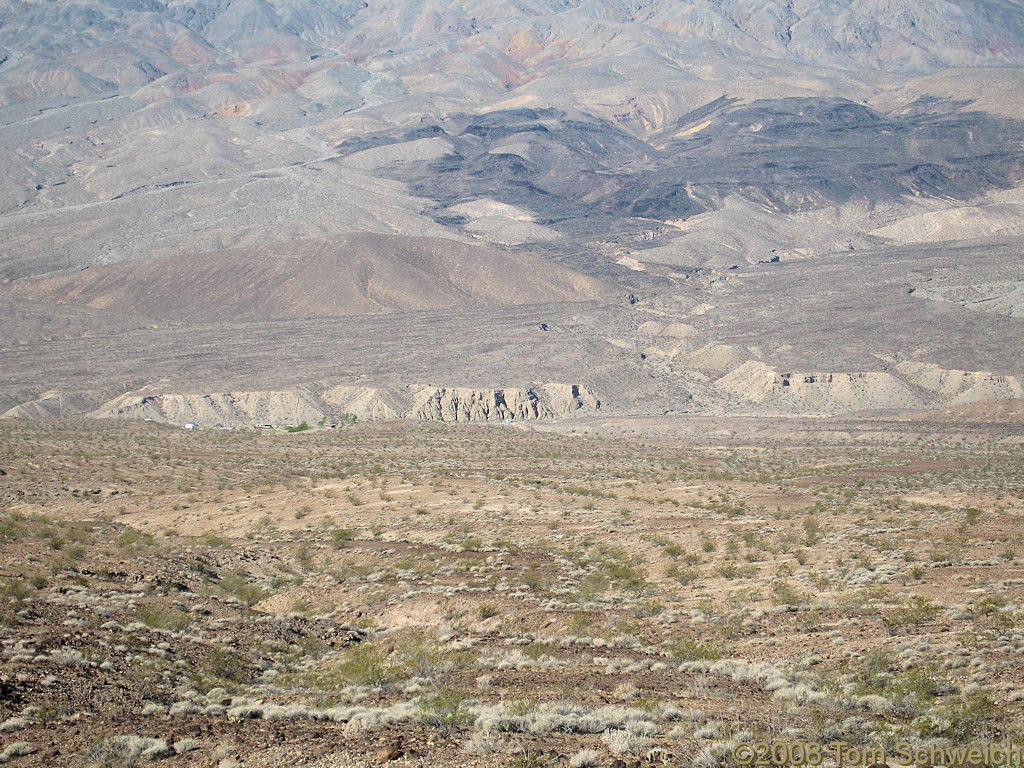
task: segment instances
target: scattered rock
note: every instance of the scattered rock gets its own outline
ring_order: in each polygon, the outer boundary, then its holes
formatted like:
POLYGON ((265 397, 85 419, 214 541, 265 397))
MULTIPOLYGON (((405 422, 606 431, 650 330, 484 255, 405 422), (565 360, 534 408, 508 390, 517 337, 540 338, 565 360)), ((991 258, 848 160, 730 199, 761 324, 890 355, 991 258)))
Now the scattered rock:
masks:
POLYGON ((383 764, 400 758, 406 753, 402 748, 402 738, 398 737, 396 740, 383 748, 378 750, 376 754, 379 762, 383 764))

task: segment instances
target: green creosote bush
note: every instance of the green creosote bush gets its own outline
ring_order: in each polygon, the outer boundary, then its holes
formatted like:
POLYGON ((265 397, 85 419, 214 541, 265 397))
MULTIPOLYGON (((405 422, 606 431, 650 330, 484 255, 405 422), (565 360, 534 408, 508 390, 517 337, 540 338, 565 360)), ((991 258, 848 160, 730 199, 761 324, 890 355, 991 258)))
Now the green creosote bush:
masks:
POLYGON ((882 622, 884 627, 891 632, 897 632, 906 627, 916 627, 933 621, 940 611, 940 607, 926 598, 919 596, 915 596, 908 602, 889 610, 882 615, 882 622))
POLYGON ((115 543, 122 548, 137 549, 149 548, 157 546, 157 542, 154 536, 150 534, 130 528, 121 533, 115 540, 115 543))
POLYGON ((396 670, 390 663, 382 650, 370 642, 363 642, 353 647, 346 652, 344 660, 335 669, 339 675, 351 684, 373 687, 379 687, 387 683, 396 681, 399 677, 396 670))
POLYGON ((221 588, 229 594, 237 598, 247 605, 251 606, 270 596, 270 592, 252 581, 244 571, 236 571, 225 576, 220 583, 221 588))
POLYGON ((686 554, 685 549, 676 543, 668 543, 663 548, 663 553, 668 557, 676 558, 681 557, 686 554))
POLYGON ((778 605, 799 606, 804 602, 804 596, 792 587, 790 583, 782 578, 772 583, 772 602, 778 605))
POLYGON ((136 615, 143 623, 152 628, 179 630, 184 629, 191 625, 192 619, 188 613, 175 608, 171 608, 155 605, 139 605, 136 609, 136 615))
POLYGON ((698 580, 701 576, 700 570, 696 568, 681 568, 678 564, 674 563, 666 570, 666 576, 675 580, 684 585, 690 584, 698 580))
POLYGON ((721 649, 714 644, 706 643, 690 638, 681 638, 667 643, 667 651, 672 658, 679 661, 712 661, 720 659, 723 655, 721 649))
POLYGON ((333 545, 337 550, 343 547, 345 543, 354 540, 355 536, 355 532, 351 529, 345 528, 337 528, 331 532, 331 540, 333 545))
POLYGON ((422 723, 434 729, 442 736, 447 736, 470 725, 473 721, 473 715, 466 706, 468 697, 456 687, 445 685, 420 700, 419 718, 422 723))
POLYGON ((341 663, 331 667, 329 673, 347 684, 375 687, 381 687, 412 678, 428 680, 446 680, 459 669, 469 665, 469 659, 464 652, 455 652, 446 648, 426 632, 413 632, 395 643, 389 654, 372 641, 365 641, 347 650, 341 663))
POLYGON ((204 651, 196 660, 190 672, 189 676, 197 686, 205 690, 215 687, 222 687, 229 688, 249 682, 252 672, 244 657, 226 648, 214 647, 204 651))
POLYGON ((496 616, 499 612, 497 607, 494 603, 488 602, 484 602, 477 606, 477 615, 482 621, 496 616))

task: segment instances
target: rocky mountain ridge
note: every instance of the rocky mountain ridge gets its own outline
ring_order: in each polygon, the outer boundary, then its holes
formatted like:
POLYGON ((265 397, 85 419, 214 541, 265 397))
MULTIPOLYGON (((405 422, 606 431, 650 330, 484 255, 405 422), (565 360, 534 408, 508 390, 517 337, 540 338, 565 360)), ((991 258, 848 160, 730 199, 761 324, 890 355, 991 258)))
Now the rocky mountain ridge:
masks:
POLYGON ((0 411, 27 417, 117 412, 173 421, 252 424, 279 411, 281 424, 359 412, 361 418, 526 419, 592 412, 586 397, 523 382, 575 382, 601 399, 603 413, 657 415, 691 412, 833 413, 868 408, 920 408, 1018 396, 1021 368, 1020 214, 1024 159, 1024 4, 1019 0, 859 0, 853 3, 737 0, 502 0, 342 0, 9 0, 0 4, 0 319, 0 411))

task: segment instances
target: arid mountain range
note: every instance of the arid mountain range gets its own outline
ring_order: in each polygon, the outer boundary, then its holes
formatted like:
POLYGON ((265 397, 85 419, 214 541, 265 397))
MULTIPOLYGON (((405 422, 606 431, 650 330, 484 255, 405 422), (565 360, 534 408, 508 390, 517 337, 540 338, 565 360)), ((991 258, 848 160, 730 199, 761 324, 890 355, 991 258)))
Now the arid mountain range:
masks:
POLYGON ((812 2, 630 0, 410 1, 240 0, 0 0, 0 412, 15 417, 86 415, 230 425, 332 423, 342 417, 501 421, 601 414, 762 413, 830 414, 870 409, 917 411, 1024 397, 1024 2, 1009 0, 812 2))

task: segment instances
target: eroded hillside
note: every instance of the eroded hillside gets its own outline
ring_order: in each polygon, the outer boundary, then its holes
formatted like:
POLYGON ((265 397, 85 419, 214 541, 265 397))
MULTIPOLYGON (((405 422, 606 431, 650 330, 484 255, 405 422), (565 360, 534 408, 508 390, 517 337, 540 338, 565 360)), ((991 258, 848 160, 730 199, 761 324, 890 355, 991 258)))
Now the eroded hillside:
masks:
MULTIPOLYGON (((284 396, 274 421, 333 420, 333 407, 302 405, 333 389, 353 387, 368 404, 351 406, 367 417, 547 418, 591 411, 533 405, 529 395, 509 396, 516 403, 415 407, 404 400, 420 390, 535 393, 552 381, 587 389, 611 413, 818 413, 924 408, 1019 395, 1021 378, 1021 186, 1024 169, 1024 10, 1019 0, 875 3, 603 2, 249 2, 77 0, 57 4, 25 0, 0 7, 0 353, 0 411, 11 417, 147 412, 143 418, 208 421, 200 408, 138 404, 284 396), (680 337, 650 329, 687 328, 680 337)), ((254 409, 226 405, 216 422, 259 424, 254 409)))

